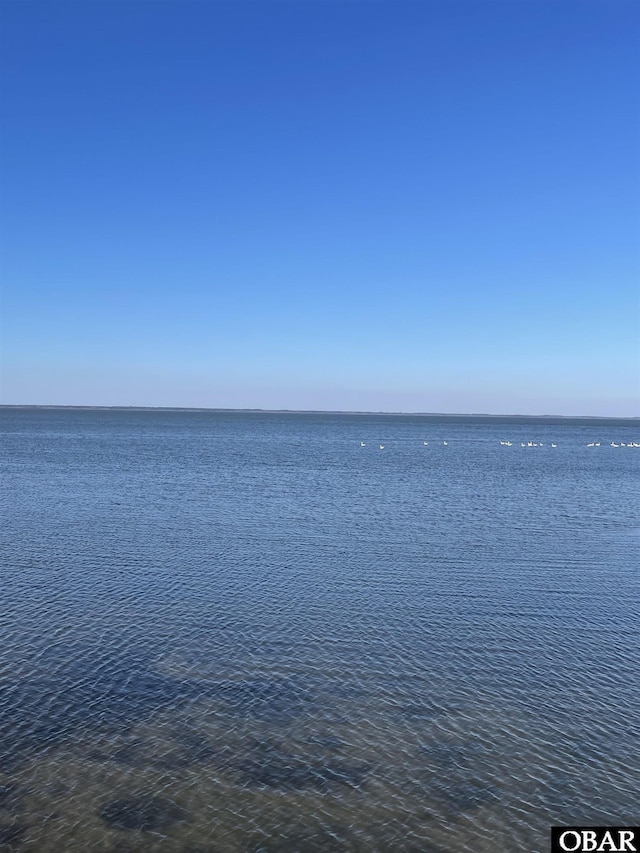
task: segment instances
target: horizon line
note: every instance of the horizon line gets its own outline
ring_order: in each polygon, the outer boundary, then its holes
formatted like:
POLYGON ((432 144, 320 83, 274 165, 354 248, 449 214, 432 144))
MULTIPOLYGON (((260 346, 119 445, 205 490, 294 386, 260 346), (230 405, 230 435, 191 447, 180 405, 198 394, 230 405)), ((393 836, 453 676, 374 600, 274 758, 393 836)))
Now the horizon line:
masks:
POLYGON ((503 413, 495 414, 476 412, 463 413, 457 412, 416 412, 373 410, 333 410, 311 409, 268 409, 264 408, 160 406, 118 405, 49 404, 20 404, 0 403, 0 409, 48 409, 142 411, 210 412, 226 413, 283 414, 370 415, 395 416, 478 418, 523 418, 538 419, 545 418, 566 419, 613 420, 640 421, 640 416, 592 415, 533 414, 503 413))

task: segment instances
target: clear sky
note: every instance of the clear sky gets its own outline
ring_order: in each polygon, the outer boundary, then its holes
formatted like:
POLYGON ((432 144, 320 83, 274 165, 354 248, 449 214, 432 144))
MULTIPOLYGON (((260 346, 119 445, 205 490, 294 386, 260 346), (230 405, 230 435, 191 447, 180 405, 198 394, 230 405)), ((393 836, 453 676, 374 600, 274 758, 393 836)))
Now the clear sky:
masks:
POLYGON ((633 0, 294 0, 2 0, 2 280, 2 403, 135 405, 638 416, 640 391, 640 188, 639 165, 640 4, 633 0))

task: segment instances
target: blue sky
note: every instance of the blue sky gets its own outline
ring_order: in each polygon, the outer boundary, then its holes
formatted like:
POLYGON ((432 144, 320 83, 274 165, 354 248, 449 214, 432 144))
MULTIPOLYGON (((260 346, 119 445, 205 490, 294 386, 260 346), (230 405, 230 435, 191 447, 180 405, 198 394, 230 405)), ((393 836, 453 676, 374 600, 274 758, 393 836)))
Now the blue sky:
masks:
POLYGON ((640 405, 640 190, 638 110, 640 7, 634 0, 469 0, 259 0, 76 0, 4 0, 3 16, 2 282, 2 403, 189 406, 638 416, 640 405))

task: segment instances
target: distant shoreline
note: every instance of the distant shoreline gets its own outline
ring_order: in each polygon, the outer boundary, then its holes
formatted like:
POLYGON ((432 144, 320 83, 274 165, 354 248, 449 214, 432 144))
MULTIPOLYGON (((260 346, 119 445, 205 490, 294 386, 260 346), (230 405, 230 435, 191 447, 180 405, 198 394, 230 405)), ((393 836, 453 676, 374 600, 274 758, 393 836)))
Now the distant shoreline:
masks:
POLYGON ((0 404, 0 410, 48 410, 73 411, 142 412, 191 413, 281 415, 316 415, 378 417, 412 417, 425 419, 478 420, 504 420, 560 422, 585 421, 600 423, 623 422, 630 425, 640 425, 640 417, 544 414, 539 415, 467 413, 399 412, 373 411, 268 409, 195 407, 141 406, 93 406, 45 404, 0 404))

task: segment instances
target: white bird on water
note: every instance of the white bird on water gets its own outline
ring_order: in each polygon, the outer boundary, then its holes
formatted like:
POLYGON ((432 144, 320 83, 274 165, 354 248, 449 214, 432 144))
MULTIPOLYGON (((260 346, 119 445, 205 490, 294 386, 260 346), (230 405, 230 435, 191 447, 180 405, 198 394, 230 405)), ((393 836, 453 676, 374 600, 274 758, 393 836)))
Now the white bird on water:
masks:
POLYGON ((365 443, 361 441, 360 443, 360 447, 364 447, 366 446, 365 443))
POLYGON ((382 445, 379 445, 380 450, 384 449, 384 445, 380 444, 382 445))
POLYGON ((426 441, 424 441, 423 444, 424 446, 428 446, 428 442, 426 441))
POLYGON ((447 441, 443 441, 443 445, 446 446, 448 445, 448 442, 447 441))

